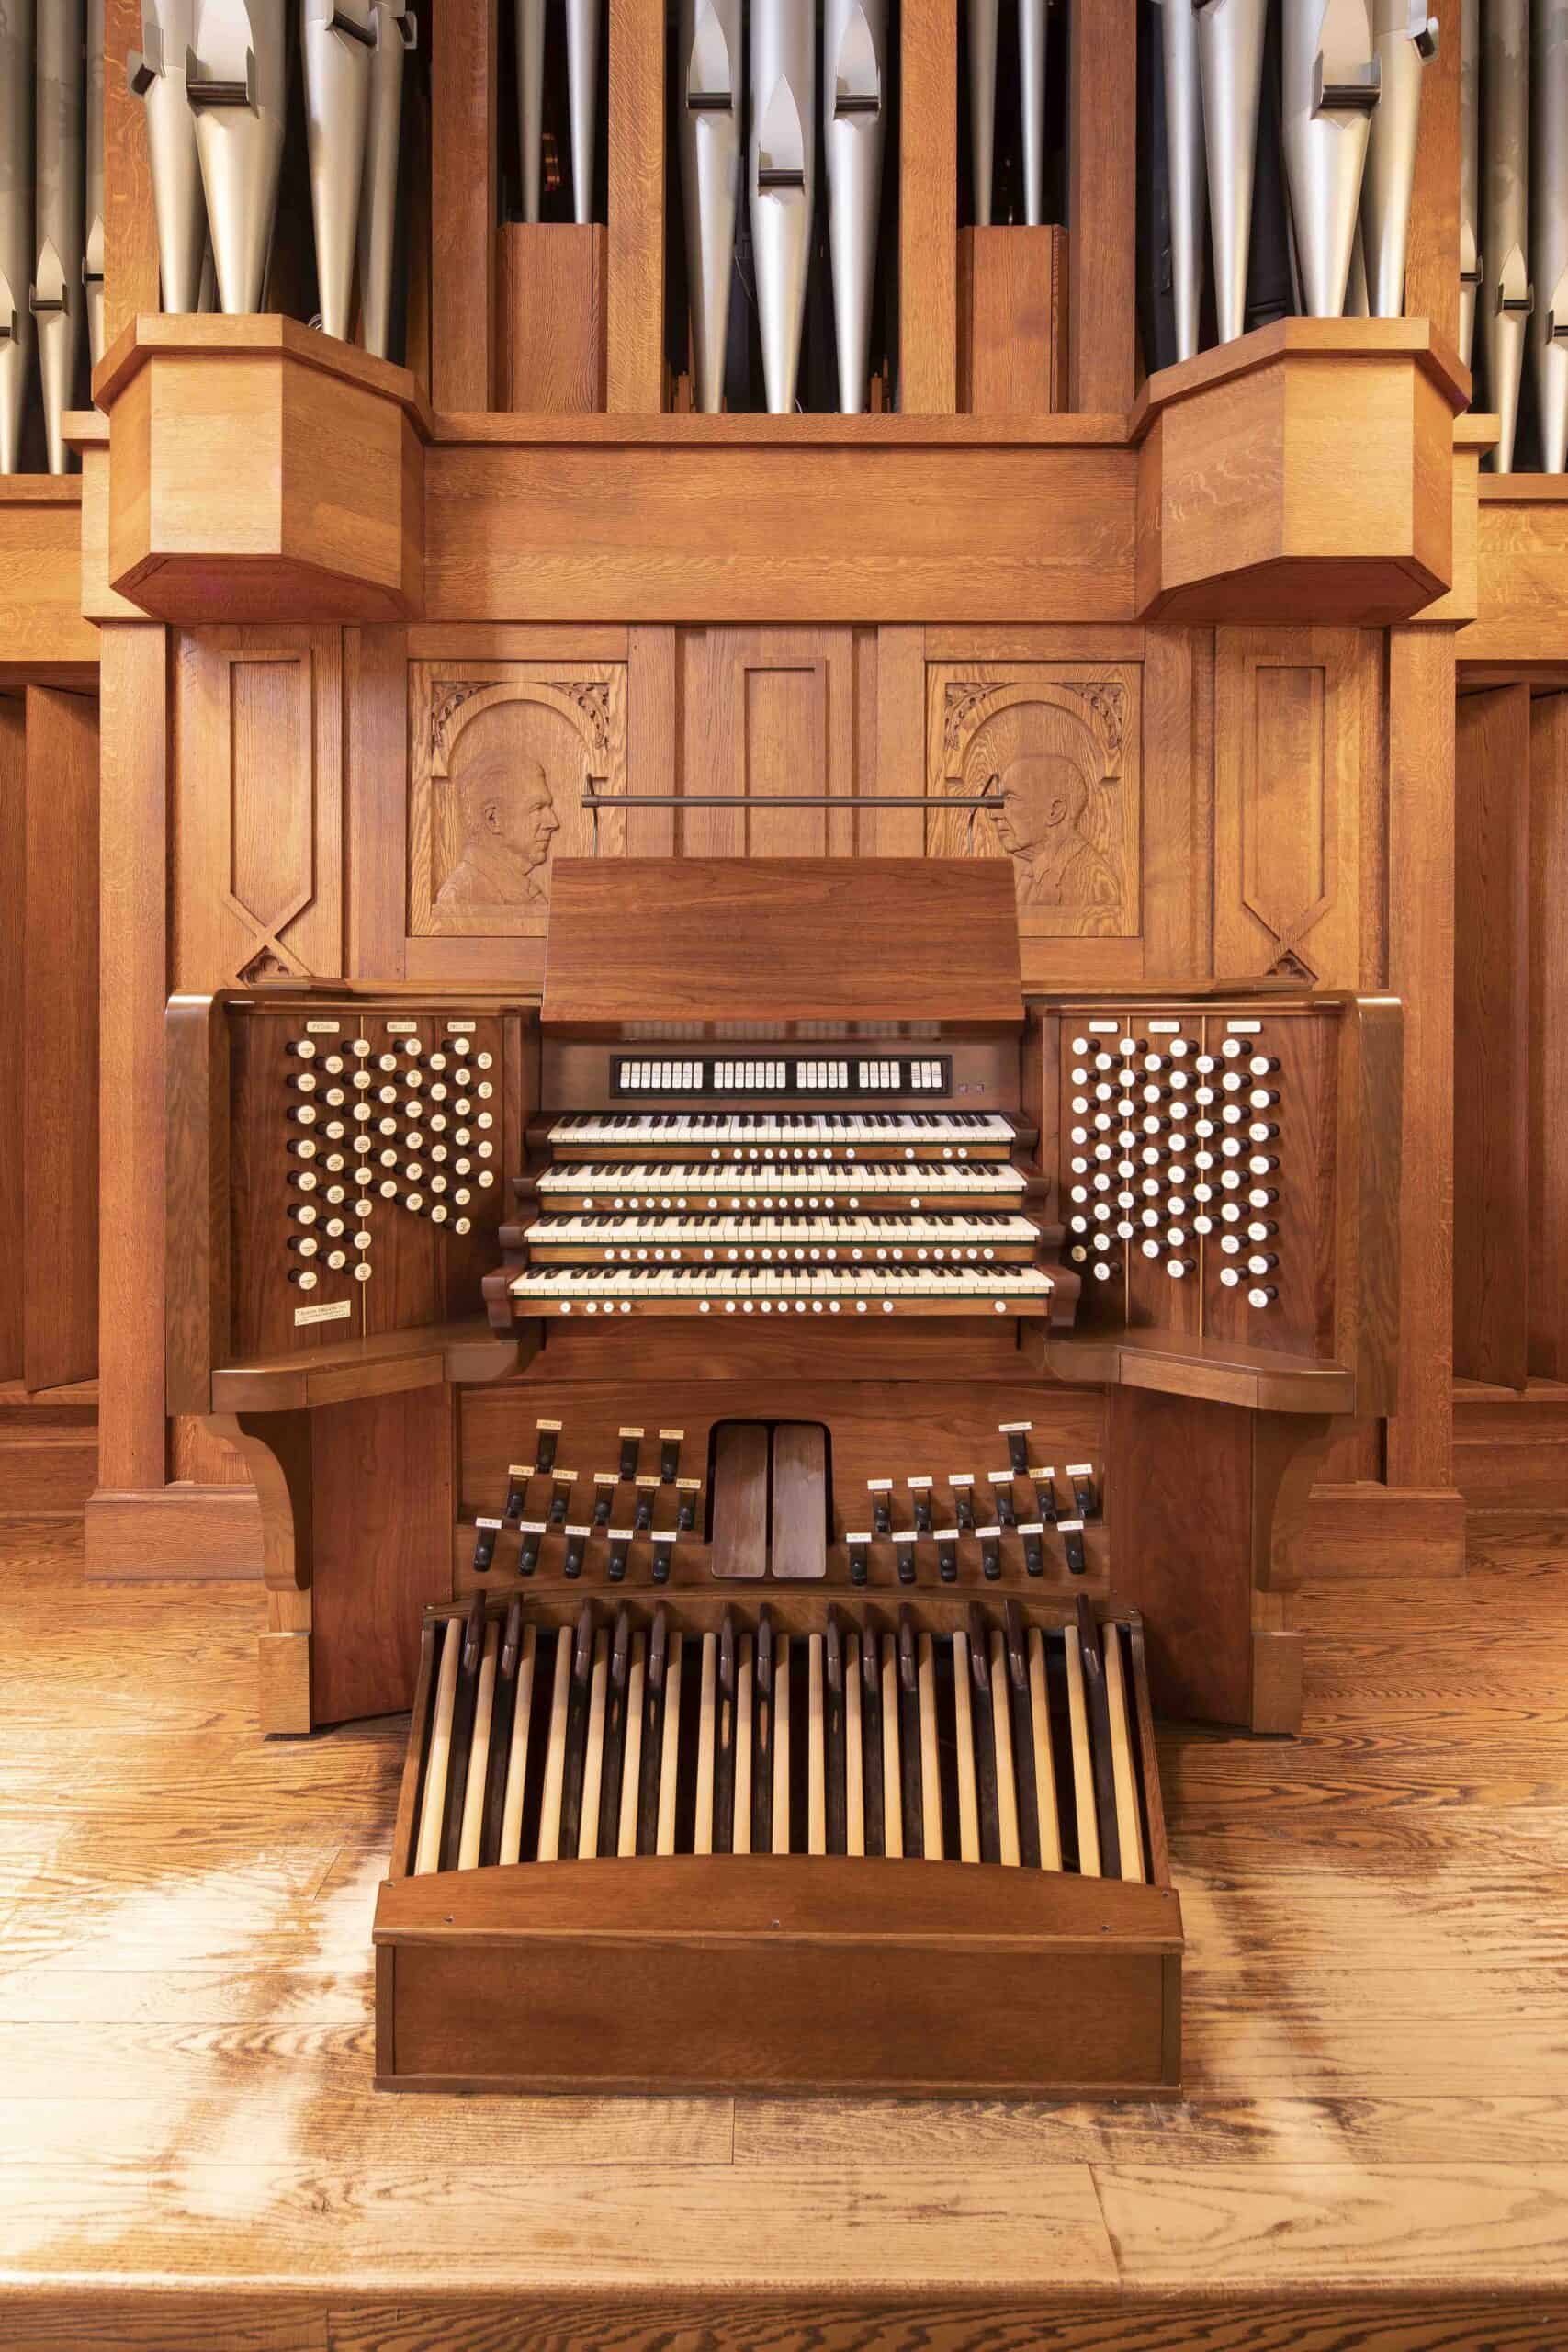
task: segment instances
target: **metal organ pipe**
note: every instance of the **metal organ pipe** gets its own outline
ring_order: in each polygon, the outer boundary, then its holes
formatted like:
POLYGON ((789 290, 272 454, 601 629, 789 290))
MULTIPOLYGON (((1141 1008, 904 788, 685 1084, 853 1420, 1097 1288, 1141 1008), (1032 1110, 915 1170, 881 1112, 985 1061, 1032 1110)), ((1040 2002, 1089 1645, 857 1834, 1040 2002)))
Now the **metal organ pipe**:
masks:
POLYGON ((33 254, 34 28, 32 0, 12 0, 0 17, 0 473, 17 472, 32 348, 32 316, 29 302, 33 254))
POLYGON ((826 0, 824 25, 824 119, 829 198, 829 216, 840 413, 858 413, 865 408, 874 277, 886 125, 886 106, 888 0, 826 0))
POLYGON ((1533 187, 1530 215, 1530 262, 1536 305, 1530 318, 1530 336, 1543 471, 1560 473, 1568 469, 1568 6, 1561 0, 1540 0, 1534 12, 1531 76, 1533 187))
POLYGON ((1198 27, 1190 0, 1160 0, 1173 302, 1178 361, 1189 358, 1198 353, 1206 206, 1202 96, 1200 85, 1198 27))
POLYGON ((370 93, 371 66, 377 35, 369 0, 302 0, 301 40, 309 164, 320 307, 323 331, 343 341, 349 334, 370 93))
POLYGON ((536 225, 540 220, 543 120, 543 95, 546 0, 515 0, 517 94, 524 222, 536 225))
POLYGON ((84 288, 91 366, 96 367, 104 353, 105 185, 104 129, 105 0, 88 0, 86 65, 85 233, 84 288))
POLYGON ((261 309, 275 221, 285 136, 287 42, 284 0, 197 0, 192 51, 186 64, 186 92, 197 115, 197 139, 221 309, 228 315, 253 313, 261 309))
POLYGON ((39 358, 48 465, 51 474, 64 474, 70 462, 62 434, 63 416, 73 399, 84 327, 84 208, 85 165, 83 129, 84 15, 81 0, 47 0, 37 19, 36 254, 30 294, 39 358))
POLYGON ((602 31, 604 0, 566 0, 567 60, 575 222, 582 225, 592 220, 596 141, 599 57, 602 31))
POLYGON ((191 313, 198 310, 207 236, 206 213, 197 141, 196 117, 186 99, 185 82, 194 29, 194 0, 143 0, 141 50, 128 60, 130 89, 143 100, 159 258, 162 307, 167 313, 191 313))
POLYGON ((699 412, 715 414, 722 407, 739 171, 739 110, 741 54, 741 0, 682 0, 678 50, 683 79, 680 116, 680 151, 692 328, 694 395, 699 412))
POLYGON ((751 126, 749 145, 750 204, 766 396, 770 413, 785 413, 794 408, 804 319, 815 186, 815 11, 811 0, 750 0, 751 126))
POLYGON ((370 67, 370 87, 357 235, 357 250, 363 341, 366 351, 379 358, 389 356, 400 134, 406 52, 415 45, 418 31, 414 15, 399 0, 376 0, 372 10, 376 39, 370 67))
POLYGON ((1192 0, 1198 32, 1204 140, 1214 263, 1217 334, 1221 344, 1237 338, 1244 330, 1269 0, 1192 0))
POLYGON ((1380 84, 1370 0, 1284 0, 1282 21, 1282 130, 1286 171, 1307 314, 1335 318, 1343 314, 1368 146, 1371 111, 1378 102, 1380 84))
POLYGON ((1480 0, 1461 0, 1460 99, 1460 184, 1459 225, 1461 291, 1460 300, 1460 357, 1465 366, 1472 368, 1477 291, 1480 283, 1479 201, 1480 94, 1480 0))
POLYGON ((992 213, 999 0, 969 0, 967 20, 968 61, 971 117, 971 142, 974 216, 976 226, 990 227, 992 213))
POLYGON ((1018 0, 1020 80, 1022 109, 1023 166, 1026 226, 1044 224, 1045 96, 1046 21, 1048 0, 1018 0))
POLYGON ((1374 0, 1374 27, 1381 93, 1371 119, 1360 214, 1369 311, 1374 317, 1402 316, 1424 67, 1438 51, 1438 19, 1427 17, 1426 0, 1374 0))
POLYGON ((1493 461, 1497 473, 1512 472, 1527 322, 1534 300, 1527 266, 1529 118, 1529 0, 1491 0, 1483 13, 1483 85, 1484 176, 1482 205, 1481 303, 1490 404, 1500 416, 1500 435, 1493 461))

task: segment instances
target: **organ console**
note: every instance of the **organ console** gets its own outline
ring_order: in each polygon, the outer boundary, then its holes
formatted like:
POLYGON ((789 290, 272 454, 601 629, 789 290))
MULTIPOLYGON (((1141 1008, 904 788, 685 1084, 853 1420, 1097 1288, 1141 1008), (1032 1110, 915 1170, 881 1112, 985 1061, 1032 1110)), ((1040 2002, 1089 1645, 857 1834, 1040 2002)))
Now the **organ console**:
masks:
POLYGON ((1286 1730, 1299 1709, 1300 1638, 1284 1621, 1291 1539, 1330 1421, 1381 1402, 1393 1333, 1396 1006, 1276 985, 1107 997, 1024 995, 1011 874, 997 860, 560 860, 556 864, 542 999, 267 983, 171 1005, 169 1401, 241 1444, 265 1498, 270 1617, 263 1649, 269 1728, 414 1707, 393 1861, 378 1908, 378 2076, 392 2085, 875 2081, 888 2087, 1168 2093, 1179 2080, 1179 1917, 1162 1834, 1154 1710, 1286 1730), (867 2009, 896 1989, 900 2023, 867 2040, 867 2009))

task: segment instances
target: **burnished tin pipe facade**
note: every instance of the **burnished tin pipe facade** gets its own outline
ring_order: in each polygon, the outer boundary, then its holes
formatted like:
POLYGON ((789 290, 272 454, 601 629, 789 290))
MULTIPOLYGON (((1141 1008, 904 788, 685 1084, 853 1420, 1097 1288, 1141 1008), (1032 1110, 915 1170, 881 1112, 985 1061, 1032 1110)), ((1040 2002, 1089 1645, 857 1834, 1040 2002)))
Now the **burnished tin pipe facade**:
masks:
POLYGON ((207 236, 206 209, 197 150, 196 119, 186 96, 186 71, 195 32, 195 0, 143 0, 141 51, 129 59, 130 85, 143 100, 159 256, 162 307, 167 313, 185 314, 198 310, 207 236))
POLYGON ((376 0, 372 13, 377 39, 371 60, 370 88, 357 237, 357 251, 363 342, 367 351, 377 357, 389 356, 400 140, 406 53, 417 40, 417 19, 400 0, 376 0))
POLYGON ((23 422, 33 350, 32 316, 29 299, 34 252, 34 27, 32 0, 11 0, 0 17, 0 474, 18 471, 23 422))
POLYGON ((1466 367, 1473 367, 1474 326, 1481 272, 1479 191, 1481 52, 1480 0, 1461 0, 1461 17, 1459 238, 1460 245, 1460 356, 1466 367))
POLYGON ((967 0, 967 51, 971 119, 972 200, 976 226, 986 227, 992 225, 999 0, 967 0))
POLYGON ((221 310, 231 316, 261 311, 274 228, 285 137, 287 46, 284 0, 197 0, 192 52, 186 63, 186 90, 197 115, 197 140, 221 310))
POLYGON ((682 0, 678 53, 683 76, 679 93, 680 154, 692 333, 694 399, 700 413, 716 413, 722 408, 740 165, 741 0, 682 0))
POLYGON ((1428 18, 1425 0, 1374 0, 1374 27, 1381 93, 1371 119, 1360 219, 1370 315, 1394 318, 1402 315, 1424 70, 1437 52, 1438 29, 1436 18, 1428 18))
POLYGON ((582 225, 592 220, 598 121, 599 60, 603 30, 604 0, 565 0, 569 106, 570 133, 574 220, 582 225))
POLYGON ((1222 344, 1235 339, 1244 332, 1269 0, 1192 0, 1198 35, 1205 154, 1213 253, 1217 334, 1222 344))
POLYGON ((1529 0, 1491 0, 1483 13, 1483 145, 1481 311, 1489 405, 1500 415, 1500 435, 1493 458, 1496 472, 1512 471, 1527 324, 1534 299, 1529 276, 1529 0))
POLYGON ((105 322, 103 279, 105 262, 105 170, 104 141, 105 0, 88 0, 86 66, 85 235, 84 285, 91 366, 96 367, 103 356, 105 322))
POLYGON ((62 421, 73 400, 85 330, 84 269, 85 251, 84 220, 85 161, 83 130, 85 21, 84 0, 46 0, 36 19, 36 249, 30 294, 41 381, 48 468, 51 474, 64 474, 70 466, 62 421))
POLYGON ((769 413, 787 413, 794 408, 802 337, 815 187, 815 12, 811 0, 751 0, 750 42, 751 119, 749 150, 750 202, 765 388, 769 413))
POLYGON ((544 54, 547 0, 515 0, 516 84, 524 221, 535 225, 540 219, 542 167, 544 54))
POLYGON ((301 45, 309 164, 321 328, 343 341, 349 335, 376 28, 369 0, 302 0, 301 45))
POLYGON ((1537 0, 1533 19, 1531 74, 1532 127, 1532 183, 1529 248, 1535 306, 1529 322, 1543 471, 1560 473, 1568 469, 1568 0, 1537 0))
POLYGON ((823 103, 830 249, 840 413, 858 413, 866 406, 872 311, 886 132, 887 0, 826 0, 824 14, 824 62, 823 103))
POLYGON ((1199 27, 1190 0, 1160 0, 1173 302, 1178 361, 1192 357, 1198 351, 1206 217, 1206 177, 1203 135, 1203 101, 1200 85, 1199 27))
POLYGON ((1019 0, 1019 71, 1022 120, 1023 175, 1026 226, 1041 226, 1044 221, 1046 22, 1049 0, 1019 0))
POLYGON ((1378 103, 1380 84, 1370 0, 1283 0, 1281 119, 1286 171, 1306 313, 1319 318, 1343 315, 1368 146, 1371 108, 1378 103))

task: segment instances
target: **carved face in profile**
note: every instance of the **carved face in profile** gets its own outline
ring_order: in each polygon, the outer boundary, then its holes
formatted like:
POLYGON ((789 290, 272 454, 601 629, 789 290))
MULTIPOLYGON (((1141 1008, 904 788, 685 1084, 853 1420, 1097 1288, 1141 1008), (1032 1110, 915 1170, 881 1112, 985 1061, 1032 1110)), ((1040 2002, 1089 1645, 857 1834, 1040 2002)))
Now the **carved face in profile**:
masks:
POLYGON ((1037 860, 1061 851, 1073 835, 1087 841, 1080 825, 1088 805, 1088 784, 1075 763, 1063 756, 1024 754, 1010 760, 1005 767, 987 779, 987 791, 999 797, 1000 804, 992 816, 1000 844, 1011 854, 1032 866, 1037 860))
POLYGON ((461 854, 438 892, 437 903, 517 903, 523 899, 543 896, 539 874, 559 825, 543 766, 537 762, 480 755, 464 768, 456 784, 457 809, 461 833, 461 854))

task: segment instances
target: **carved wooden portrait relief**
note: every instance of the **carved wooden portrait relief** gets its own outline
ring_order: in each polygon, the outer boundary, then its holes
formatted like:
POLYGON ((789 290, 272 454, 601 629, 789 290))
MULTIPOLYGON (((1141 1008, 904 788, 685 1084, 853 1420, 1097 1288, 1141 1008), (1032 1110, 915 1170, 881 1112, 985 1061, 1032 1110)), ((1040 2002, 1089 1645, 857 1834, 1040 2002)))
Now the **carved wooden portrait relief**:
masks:
POLYGON ((413 737, 410 814, 409 935, 543 936, 547 931, 550 870, 554 856, 622 854, 625 814, 585 810, 583 795, 623 792, 626 775, 626 695, 623 664, 503 663, 479 675, 457 677, 434 664, 415 665, 412 684, 413 737))
POLYGON ((1013 865, 1022 937, 1130 938, 1140 927, 1139 673, 1136 666, 935 664, 930 669, 928 789, 934 794, 993 804, 984 808, 931 809, 928 818, 928 855, 1007 856, 1013 865))

